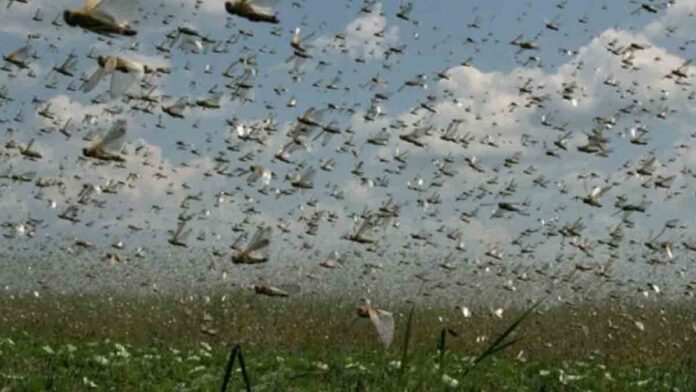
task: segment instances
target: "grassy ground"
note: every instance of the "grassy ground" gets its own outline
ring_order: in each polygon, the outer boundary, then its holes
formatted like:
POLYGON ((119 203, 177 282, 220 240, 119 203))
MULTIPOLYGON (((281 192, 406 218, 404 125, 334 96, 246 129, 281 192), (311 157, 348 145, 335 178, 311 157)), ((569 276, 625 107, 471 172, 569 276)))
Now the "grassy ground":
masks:
MULTIPOLYGON (((352 304, 323 300, 283 300, 254 297, 239 292, 234 301, 135 299, 114 299, 78 297, 45 299, 0 297, 0 391, 72 391, 91 390, 136 391, 219 391, 229 346, 234 342, 241 342, 254 391, 441 391, 445 390, 528 391, 696 391, 696 318, 693 307, 677 305, 639 308, 612 304, 567 306, 535 311, 522 325, 515 335, 520 341, 471 370, 472 359, 513 322, 520 311, 506 310, 502 320, 481 309, 465 320, 456 310, 416 307, 406 366, 401 364, 406 312, 397 310, 397 336, 393 348, 383 351, 369 325, 354 325, 351 329, 352 304), (459 334, 448 338, 444 357, 439 357, 436 347, 440 331, 447 326, 459 334)), ((240 373, 236 372, 231 390, 242 390, 240 373)))

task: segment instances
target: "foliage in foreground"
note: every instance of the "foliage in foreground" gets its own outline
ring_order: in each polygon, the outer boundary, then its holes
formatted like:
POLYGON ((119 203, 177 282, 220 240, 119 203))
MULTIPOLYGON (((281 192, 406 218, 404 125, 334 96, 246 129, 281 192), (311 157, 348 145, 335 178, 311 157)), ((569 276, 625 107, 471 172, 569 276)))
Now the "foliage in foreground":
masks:
MULTIPOLYGON (((607 368, 602 365, 578 361, 557 363, 525 362, 495 357, 465 376, 475 357, 449 352, 439 368, 436 352, 412 352, 404 377, 400 377, 399 353, 386 353, 375 351, 318 355, 307 353, 270 352, 246 352, 246 359, 254 391, 299 391, 308 390, 375 391, 485 390, 538 391, 573 390, 696 391, 696 372, 694 367, 677 369, 623 367, 607 368)), ((58 339, 37 338, 25 333, 4 331, 0 340, 0 384, 3 392, 16 391, 67 391, 90 390, 147 391, 204 391, 219 390, 227 354, 226 350, 203 344, 183 350, 172 347, 136 347, 108 340, 62 342, 58 339)), ((230 391, 243 390, 238 369, 233 376, 230 391)))
MULTIPOLYGON (((442 391, 446 390, 519 391, 696 391, 696 325, 692 308, 683 306, 635 307, 607 304, 522 310, 508 309, 502 318, 479 311, 467 319, 446 308, 397 309, 397 345, 386 351, 381 348, 372 329, 351 325, 352 305, 327 302, 260 301, 239 296, 234 302, 76 298, 35 299, 0 297, 0 392, 53 390, 58 391, 219 391, 231 342, 240 342, 254 391, 442 391)), ((239 368, 234 369, 230 391, 244 390, 239 368)))

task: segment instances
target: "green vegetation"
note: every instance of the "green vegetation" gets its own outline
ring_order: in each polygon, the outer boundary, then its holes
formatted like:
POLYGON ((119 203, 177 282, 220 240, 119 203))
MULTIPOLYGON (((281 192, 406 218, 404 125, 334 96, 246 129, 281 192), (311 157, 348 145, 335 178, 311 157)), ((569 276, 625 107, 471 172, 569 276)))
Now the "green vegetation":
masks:
MULTIPOLYGON (((254 391, 504 391, 696 391, 696 336, 694 312, 684 308, 637 309, 606 304, 579 308, 535 309, 531 312, 507 310, 502 320, 483 312, 468 319, 451 311, 416 307, 409 324, 410 306, 397 313, 397 344, 385 352, 368 324, 348 329, 352 318, 351 305, 248 297, 240 293, 235 303, 215 301, 144 299, 118 301, 98 298, 0 299, 0 391, 219 391, 232 342, 240 342, 254 391)), ((237 361, 229 391, 240 391, 244 389, 237 361)))

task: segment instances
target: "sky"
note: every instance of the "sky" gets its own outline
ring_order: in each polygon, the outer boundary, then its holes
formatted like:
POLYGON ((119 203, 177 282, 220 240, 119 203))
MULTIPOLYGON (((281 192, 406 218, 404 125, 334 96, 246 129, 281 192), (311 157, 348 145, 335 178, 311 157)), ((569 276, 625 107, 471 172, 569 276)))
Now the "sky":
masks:
POLYGON ((260 279, 320 288, 355 286, 363 290, 398 292, 401 282, 447 292, 465 287, 494 292, 511 285, 532 292, 541 288, 517 278, 546 267, 588 289, 602 284, 611 290, 644 291, 658 283, 668 295, 683 296, 693 280, 694 200, 696 113, 692 66, 685 67, 686 77, 666 77, 696 55, 696 1, 654 2, 655 14, 630 1, 415 1, 407 19, 396 17, 402 1, 279 1, 272 6, 282 22, 276 26, 254 23, 224 13, 224 1, 141 1, 131 24, 139 31, 136 37, 105 37, 64 24, 61 11, 81 7, 81 1, 26 2, 0 10, 0 52, 6 56, 29 42, 35 53, 28 70, 0 71, 0 84, 11 100, 0 100, 0 173, 0 222, 4 222, 0 285, 8 289, 102 290, 109 287, 157 289, 245 285, 260 279), (96 55, 115 55, 171 70, 131 85, 131 95, 151 86, 161 101, 148 113, 133 108, 138 101, 109 97, 107 81, 88 94, 79 87, 97 68, 96 55), (308 108, 323 112, 320 123, 334 122, 343 132, 327 140, 310 128, 311 146, 292 153, 289 164, 274 157, 308 108), (127 121, 123 164, 100 164, 81 155, 90 137, 105 131, 119 118, 127 121), (232 264, 233 244, 245 242, 261 226, 274 227, 267 263, 250 266, 232 264), (347 240, 365 210, 373 215, 389 199, 400 207, 398 217, 383 221, 372 235, 377 243, 366 245, 347 240), (184 25, 217 42, 194 54, 180 46, 181 38, 166 53, 158 50, 166 35, 184 25), (233 96, 235 80, 221 75, 233 63, 232 74, 241 76, 240 58, 254 56, 257 69, 246 101, 233 96), (191 102, 209 97, 212 91, 222 93, 220 109, 186 108, 183 119, 169 117, 160 108, 185 97, 191 102), (274 125, 261 143, 241 140, 229 121, 248 126, 271 118, 274 125), (593 129, 601 129, 610 151, 605 157, 579 151, 593 129), (184 249, 167 243, 183 214, 192 232, 184 249), (109 181, 124 183, 115 194, 100 192, 81 204, 78 195, 85 185, 104 188, 109 181), (250 165, 264 166, 274 173, 269 185, 246 183, 250 165), (313 189, 295 189, 287 177, 314 167, 313 189), (311 58, 298 61, 289 43, 296 27, 311 58), (74 78, 51 71, 72 53, 77 57, 74 78), (344 257, 344 267, 330 271, 318 265, 334 250, 344 257), (598 207, 581 202, 597 185, 607 189, 598 207), (32 140, 42 159, 30 160, 11 145, 25 146, 32 140), (399 138, 418 128, 429 129, 419 146, 399 138), (460 121, 457 144, 440 138, 453 120, 460 121), (627 215, 614 203, 621 197, 646 209, 627 215), (71 205, 80 207, 79 223, 57 217, 71 205), (615 249, 606 245, 610 232, 620 226, 624 235, 615 249), (645 144, 631 143, 631 129, 646 129, 645 144), (385 128, 390 138, 384 146, 367 142, 385 128), (668 223, 655 250, 643 245, 668 223), (579 219, 584 227, 577 235, 560 233, 579 219), (64 186, 38 187, 37 180, 60 179, 64 186), (520 206, 521 212, 500 212, 500 201, 520 206), (656 158, 651 174, 638 174, 645 161, 656 158), (533 42, 538 49, 522 50, 512 42, 533 42), (670 188, 657 187, 656 181, 674 176, 670 188), (553 145, 568 132, 566 151, 553 145), (336 160, 331 172, 319 168, 328 160, 336 160), (76 245, 78 239, 95 244, 89 250, 76 245), (70 118, 69 137, 58 131, 70 118), (365 119, 373 106, 379 105, 379 115, 365 119), (15 178, 27 172, 34 176, 26 183, 15 178), (474 211, 477 217, 462 220, 462 214, 474 211), (372 86, 372 79, 385 80, 386 85, 372 86), (422 74, 420 86, 407 85, 422 74), (373 105, 377 93, 389 96, 373 105), (393 159, 406 151, 404 163, 393 159), (319 225, 308 233, 310 221, 319 225))

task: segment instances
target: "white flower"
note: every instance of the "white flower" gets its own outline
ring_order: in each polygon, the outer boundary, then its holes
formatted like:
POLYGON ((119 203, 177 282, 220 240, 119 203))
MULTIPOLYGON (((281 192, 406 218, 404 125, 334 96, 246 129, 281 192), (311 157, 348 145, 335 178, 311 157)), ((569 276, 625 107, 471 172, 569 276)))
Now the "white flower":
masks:
POLYGON ((459 386, 459 381, 456 379, 446 374, 443 374, 442 377, 442 381, 448 386, 452 388, 455 388, 459 386))
POLYGON ((118 343, 115 343, 114 345, 116 349, 116 355, 123 358, 128 358, 130 357, 130 353, 128 352, 124 346, 118 343))
POLYGON ((104 356, 100 355, 95 355, 93 358, 95 362, 96 362, 101 365, 105 366, 109 364, 109 360, 104 356))
POLYGON ((352 369, 354 368, 361 372, 363 372, 367 370, 366 367, 359 363, 355 363, 351 362, 352 363, 348 363, 345 367, 345 369, 352 369))
POLYGON ((205 366, 200 365, 192 369, 188 372, 188 374, 192 374, 198 372, 204 371, 205 370, 205 366))
POLYGON ((91 388, 96 388, 99 386, 87 377, 83 377, 83 384, 91 388))
POLYGON ((394 369, 400 369, 401 367, 401 361, 398 361, 394 360, 389 362, 389 366, 394 369))

